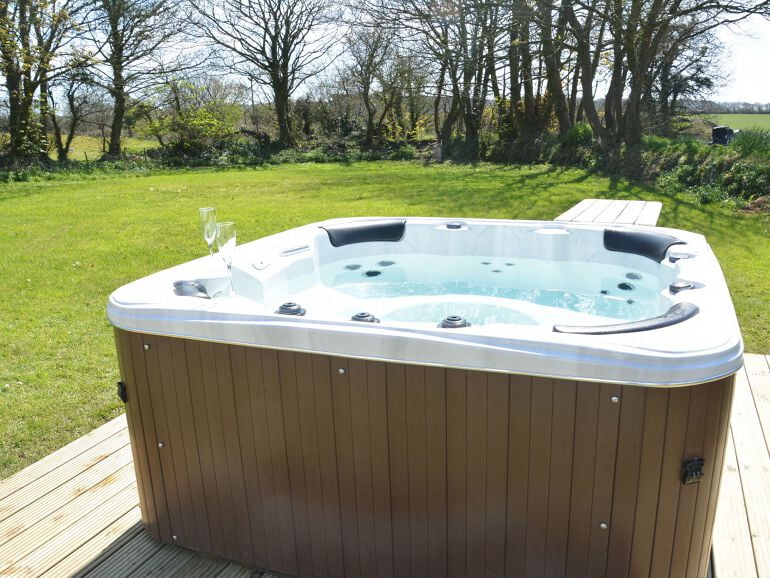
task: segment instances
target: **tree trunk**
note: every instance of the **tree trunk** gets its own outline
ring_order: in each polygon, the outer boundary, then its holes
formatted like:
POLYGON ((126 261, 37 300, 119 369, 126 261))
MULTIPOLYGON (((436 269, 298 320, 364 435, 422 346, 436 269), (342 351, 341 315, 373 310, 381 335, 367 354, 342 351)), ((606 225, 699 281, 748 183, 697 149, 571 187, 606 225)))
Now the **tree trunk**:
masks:
POLYGON ((122 132, 124 123, 126 108, 126 95, 122 83, 116 83, 113 92, 114 103, 113 112, 108 148, 106 156, 112 159, 119 159, 122 154, 122 132))
POLYGON ((278 143, 281 148, 290 147, 295 145, 291 129, 288 86, 282 77, 274 78, 273 86, 274 98, 274 104, 278 127, 278 143))
POLYGON ((369 89, 366 86, 362 92, 362 97, 366 110, 366 126, 365 145, 371 147, 373 143, 375 123, 376 109, 371 100, 369 89))

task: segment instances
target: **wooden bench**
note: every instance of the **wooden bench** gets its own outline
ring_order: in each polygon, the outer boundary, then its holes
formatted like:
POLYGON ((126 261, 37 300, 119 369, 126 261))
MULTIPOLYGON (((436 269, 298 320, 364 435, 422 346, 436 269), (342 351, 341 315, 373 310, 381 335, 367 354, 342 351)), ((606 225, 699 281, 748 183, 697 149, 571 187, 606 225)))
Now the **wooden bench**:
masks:
POLYGON ((554 219, 557 221, 579 223, 603 223, 656 226, 662 207, 662 203, 654 201, 626 200, 596 199, 585 199, 554 219))

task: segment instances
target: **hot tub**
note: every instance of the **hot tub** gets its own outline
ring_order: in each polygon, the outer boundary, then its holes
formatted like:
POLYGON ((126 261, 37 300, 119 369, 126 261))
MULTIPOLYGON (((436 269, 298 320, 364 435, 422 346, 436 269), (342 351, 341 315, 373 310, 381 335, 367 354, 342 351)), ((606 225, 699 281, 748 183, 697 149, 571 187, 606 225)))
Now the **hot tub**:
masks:
POLYGON ((149 533, 162 540, 267 569, 300 576, 459 575, 705 576, 735 374, 742 364, 742 343, 730 298, 716 259, 701 235, 670 229, 462 219, 337 219, 312 224, 239 246, 233 264, 234 296, 210 257, 168 269, 122 287, 109 298, 108 316, 114 324, 143 518, 149 533))

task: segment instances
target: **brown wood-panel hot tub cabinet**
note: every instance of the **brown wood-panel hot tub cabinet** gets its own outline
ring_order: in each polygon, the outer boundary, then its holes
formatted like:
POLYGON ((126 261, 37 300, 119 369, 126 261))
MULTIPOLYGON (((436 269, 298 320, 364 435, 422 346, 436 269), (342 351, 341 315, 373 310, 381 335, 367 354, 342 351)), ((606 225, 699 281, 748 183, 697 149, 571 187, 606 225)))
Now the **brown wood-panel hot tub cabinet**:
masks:
POLYGON ((115 329, 144 525, 159 540, 291 575, 340 577, 379 576, 469 576, 702 577, 706 574, 733 388, 733 376, 686 387, 643 387, 347 358, 144 334, 115 329), (694 483, 683 484, 686 463, 694 464, 694 483), (698 473, 697 457, 703 460, 701 478, 698 473))

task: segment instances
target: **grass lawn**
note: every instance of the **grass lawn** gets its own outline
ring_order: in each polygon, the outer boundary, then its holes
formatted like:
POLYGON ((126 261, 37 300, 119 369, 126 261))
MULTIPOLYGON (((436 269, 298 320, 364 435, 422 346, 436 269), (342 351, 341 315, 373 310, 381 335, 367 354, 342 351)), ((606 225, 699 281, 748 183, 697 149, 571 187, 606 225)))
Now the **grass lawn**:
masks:
POLYGON ((725 125, 735 129, 740 129, 759 128, 770 129, 770 114, 719 114, 714 116, 716 122, 720 125, 725 125))
POLYGON ((286 165, 237 170, 180 171, 148 176, 59 177, 55 180, 0 185, 0 244, 3 248, 0 272, 5 297, 0 301, 0 326, 4 334, 0 352, 0 479, 36 460, 123 411, 114 390, 118 375, 111 328, 105 317, 106 298, 115 288, 142 276, 201 255, 208 251, 197 230, 197 207, 216 205, 219 218, 236 220, 240 243, 302 224, 331 217, 367 215, 415 215, 551 219, 585 197, 657 199, 664 203, 660 224, 704 233, 717 253, 731 287, 749 351, 770 353, 770 309, 767 296, 770 285, 770 220, 767 216, 741 215, 717 205, 698 206, 690 197, 676 196, 579 171, 538 166, 521 168, 489 166, 425 166, 415 163, 385 162, 345 165, 286 165))

